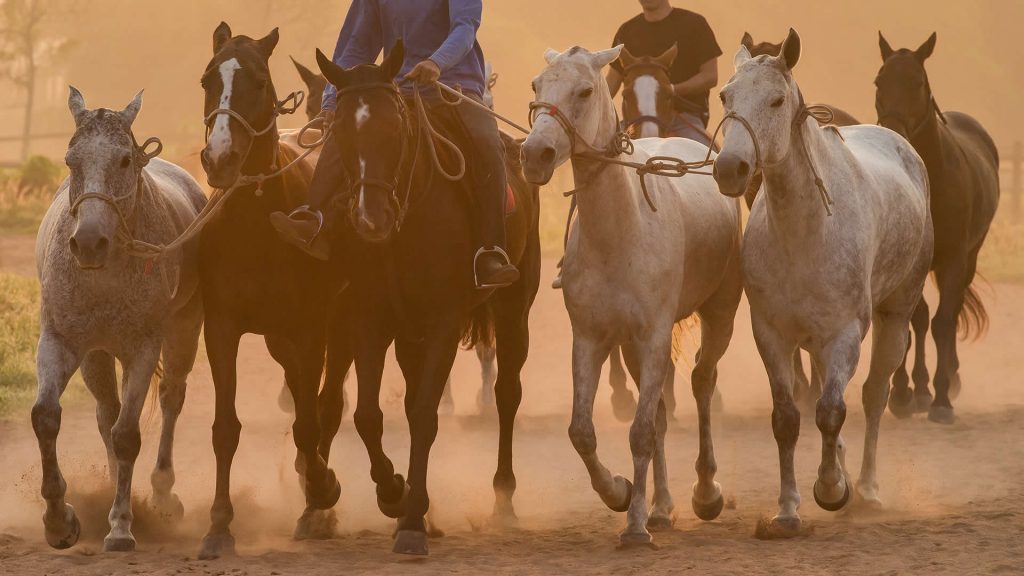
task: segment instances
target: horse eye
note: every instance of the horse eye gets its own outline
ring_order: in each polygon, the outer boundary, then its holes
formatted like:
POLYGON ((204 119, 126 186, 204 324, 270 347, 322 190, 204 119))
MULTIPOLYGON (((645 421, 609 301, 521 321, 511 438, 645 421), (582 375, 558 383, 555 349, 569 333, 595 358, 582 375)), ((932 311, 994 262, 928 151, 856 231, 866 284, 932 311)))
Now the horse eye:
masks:
POLYGON ((122 159, 120 163, 120 165, 122 169, 126 169, 130 166, 131 162, 131 158, 129 155, 125 155, 122 159))
POLYGON ((591 88, 586 88, 580 93, 580 97, 583 98, 588 98, 593 95, 595 89, 591 88))
POLYGON ((776 100, 772 102, 770 106, 773 108, 778 108, 782 106, 784 102, 784 99, 785 98, 781 97, 776 100))

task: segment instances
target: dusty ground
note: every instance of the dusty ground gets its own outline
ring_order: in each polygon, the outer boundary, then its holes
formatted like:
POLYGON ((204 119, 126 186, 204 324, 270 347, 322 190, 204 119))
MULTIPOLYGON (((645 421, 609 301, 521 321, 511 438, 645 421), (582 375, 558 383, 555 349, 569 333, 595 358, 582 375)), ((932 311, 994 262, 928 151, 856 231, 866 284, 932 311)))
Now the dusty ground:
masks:
MULTIPOLYGON (((796 540, 764 542, 751 537, 759 516, 773 513, 778 490, 777 454, 770 427, 770 395, 751 337, 747 309, 740 309, 735 340, 719 370, 727 412, 714 420, 720 483, 736 504, 713 523, 698 522, 688 504, 696 446, 695 413, 687 393, 669 434, 670 477, 678 515, 674 531, 655 534, 656 550, 616 550, 617 536, 625 517, 603 508, 566 436, 571 395, 569 372, 570 331, 560 294, 546 288, 554 263, 545 261, 545 283, 532 317, 533 347, 524 375, 525 395, 516 435, 519 529, 496 531, 484 526, 492 500, 490 482, 496 456, 496 421, 476 414, 477 368, 473 354, 461 354, 455 371, 456 415, 444 419, 433 453, 430 483, 435 519, 448 536, 432 541, 430 559, 410 560, 390 554, 392 524, 376 511, 365 453, 347 416, 331 459, 343 485, 336 540, 298 544, 289 537, 302 504, 290 462, 294 453, 288 419, 275 405, 281 373, 255 338, 246 339, 240 359, 239 413, 244 425, 233 478, 239 556, 210 562, 196 560, 212 497, 212 382, 204 359, 197 363, 178 433, 177 490, 186 506, 186 519, 177 527, 162 526, 144 509, 160 418, 145 426, 143 453, 136 476, 138 552, 114 555, 101 553, 108 503, 101 442, 90 409, 66 410, 59 448, 72 502, 83 521, 83 538, 75 548, 62 552, 48 549, 42 535, 38 456, 27 413, 0 425, 0 574, 174 574, 547 573, 862 574, 1024 574, 1019 545, 1024 537, 1024 387, 1019 355, 1024 348, 1024 288, 1000 284, 987 293, 993 328, 983 341, 962 346, 964 393, 957 403, 959 423, 942 428, 919 417, 906 422, 884 417, 880 461, 884 513, 873 516, 823 512, 810 497, 821 443, 812 418, 805 418, 797 463, 807 535, 796 540)), ((606 388, 598 398, 600 453, 616 472, 630 470, 626 425, 613 421, 606 388)), ((384 444, 402 471, 409 441, 400 414, 401 379, 391 367, 386 375, 388 425, 384 444)), ((845 430, 851 469, 859 470, 863 428, 859 374, 848 390, 849 413, 845 430)), ((8 254, 3 263, 25 269, 25 258, 8 254)), ((30 251, 31 243, 18 242, 19 251, 30 251)))

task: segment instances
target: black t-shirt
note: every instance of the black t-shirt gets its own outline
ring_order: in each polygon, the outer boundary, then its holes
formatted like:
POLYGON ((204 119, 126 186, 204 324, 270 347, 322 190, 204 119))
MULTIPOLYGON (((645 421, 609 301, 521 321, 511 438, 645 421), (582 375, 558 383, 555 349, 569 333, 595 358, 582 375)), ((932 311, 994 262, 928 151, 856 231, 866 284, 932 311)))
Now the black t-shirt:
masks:
MULTIPOLYGON (((696 13, 675 7, 668 16, 656 22, 650 22, 641 14, 629 20, 620 27, 613 40, 613 46, 622 44, 635 56, 659 56, 672 47, 674 43, 678 44, 678 55, 670 72, 670 79, 675 84, 687 81, 698 73, 701 65, 714 58, 721 56, 722 52, 709 25, 704 17, 696 13)), ((708 111, 709 90, 704 92, 677 99, 676 108, 680 111, 703 113, 708 111)), ((611 64, 619 73, 623 72, 620 61, 611 64)))

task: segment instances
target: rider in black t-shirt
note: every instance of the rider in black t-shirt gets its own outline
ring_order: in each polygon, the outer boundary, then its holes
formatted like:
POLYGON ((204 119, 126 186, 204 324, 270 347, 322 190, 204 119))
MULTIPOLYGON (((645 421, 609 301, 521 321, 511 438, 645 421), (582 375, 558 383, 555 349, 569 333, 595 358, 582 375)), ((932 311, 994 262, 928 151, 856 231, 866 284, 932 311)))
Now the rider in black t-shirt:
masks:
MULTIPOLYGON (((633 56, 659 56, 676 44, 678 48, 678 55, 670 71, 670 78, 674 85, 676 118, 669 135, 690 138, 710 145, 705 129, 709 121, 708 107, 709 91, 718 83, 717 60, 722 52, 709 25, 703 16, 690 11, 672 7, 669 0, 639 0, 644 12, 621 25, 614 38, 613 45, 623 44, 633 56)), ((617 60, 610 68, 607 79, 613 96, 620 90, 623 78, 623 68, 617 60)))

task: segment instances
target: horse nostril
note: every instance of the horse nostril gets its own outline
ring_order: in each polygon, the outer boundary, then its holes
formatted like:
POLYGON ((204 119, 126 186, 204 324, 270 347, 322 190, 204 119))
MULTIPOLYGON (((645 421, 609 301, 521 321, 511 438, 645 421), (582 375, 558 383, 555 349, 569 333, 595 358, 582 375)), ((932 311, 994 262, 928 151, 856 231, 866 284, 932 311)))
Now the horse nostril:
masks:
POLYGON ((69 240, 69 248, 73 255, 79 255, 79 248, 77 240, 72 236, 69 240))
POLYGON ((542 162, 549 163, 554 162, 556 153, 554 148, 550 146, 544 148, 542 152, 540 157, 542 162))
POLYGON ((737 175, 741 178, 747 178, 750 172, 750 166, 746 161, 741 161, 737 167, 737 175))
POLYGON ((105 253, 109 246, 109 241, 107 237, 102 237, 98 239, 96 244, 95 249, 98 253, 105 253))

